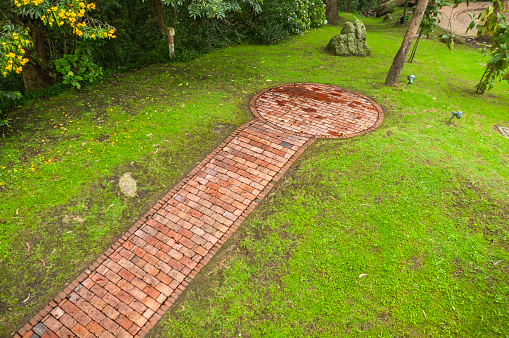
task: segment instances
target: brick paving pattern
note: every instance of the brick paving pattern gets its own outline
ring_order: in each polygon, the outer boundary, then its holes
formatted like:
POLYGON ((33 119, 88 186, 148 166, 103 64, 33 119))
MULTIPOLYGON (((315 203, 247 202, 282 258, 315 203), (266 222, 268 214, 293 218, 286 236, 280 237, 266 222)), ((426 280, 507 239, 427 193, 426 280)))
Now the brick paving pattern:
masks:
POLYGON ((256 95, 251 102, 251 110, 258 118, 241 126, 159 202, 95 262, 31 320, 16 333, 15 337, 144 337, 171 306, 193 278, 213 256, 306 148, 318 137, 333 138, 351 137, 371 131, 383 121, 383 113, 378 105, 364 96, 332 86, 316 84, 293 84, 270 88, 256 95))

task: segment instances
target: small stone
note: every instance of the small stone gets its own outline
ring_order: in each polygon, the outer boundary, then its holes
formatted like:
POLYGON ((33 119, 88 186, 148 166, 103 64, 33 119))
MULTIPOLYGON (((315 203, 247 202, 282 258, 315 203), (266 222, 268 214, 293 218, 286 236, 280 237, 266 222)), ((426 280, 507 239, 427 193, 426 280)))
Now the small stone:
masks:
POLYGON ((137 197, 136 193, 137 189, 136 184, 136 180, 132 177, 130 172, 125 172, 127 173, 122 174, 119 179, 119 185, 121 192, 125 195, 129 197, 137 197))

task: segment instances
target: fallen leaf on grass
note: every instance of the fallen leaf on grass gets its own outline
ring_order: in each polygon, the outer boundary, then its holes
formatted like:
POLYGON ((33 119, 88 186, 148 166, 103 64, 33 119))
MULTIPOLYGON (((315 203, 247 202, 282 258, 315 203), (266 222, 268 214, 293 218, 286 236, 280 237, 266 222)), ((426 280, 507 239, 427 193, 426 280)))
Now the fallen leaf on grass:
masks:
POLYGON ((4 224, 7 222, 5 221, 0 219, 0 223, 4 224))
POLYGON ((108 210, 115 205, 113 204, 112 204, 106 209, 108 210))
POLYGON ((42 262, 43 266, 44 268, 46 265, 45 263, 42 259, 38 259, 42 262))
POLYGON ((25 303, 29 300, 31 295, 29 291, 28 297, 24 300, 23 299, 23 303, 25 303))
POLYGON ((425 312, 423 312, 425 311, 421 309, 421 310, 423 313, 425 317, 425 318, 427 322, 427 316, 425 312))
POLYGON ((360 279, 361 278, 365 276, 367 276, 367 274, 360 274, 358 278, 360 279))
POLYGON ((361 206, 367 206, 372 207, 372 205, 366 204, 361 204, 361 206))
POLYGON ((496 262, 493 264, 496 265, 499 263, 503 261, 504 260, 500 260, 496 262))
POLYGON ((30 250, 30 246, 28 242, 25 243, 27 247, 27 255, 30 250))

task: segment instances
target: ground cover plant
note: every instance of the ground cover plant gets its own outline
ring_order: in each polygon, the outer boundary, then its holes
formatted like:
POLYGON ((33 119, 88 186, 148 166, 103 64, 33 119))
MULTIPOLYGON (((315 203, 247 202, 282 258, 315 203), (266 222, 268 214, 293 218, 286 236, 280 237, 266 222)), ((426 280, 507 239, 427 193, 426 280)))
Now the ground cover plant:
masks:
POLYGON ((353 140, 316 142, 194 282, 151 334, 155 337, 258 336, 445 336, 508 336, 508 294, 509 141, 494 131, 493 124, 508 125, 507 82, 481 96, 474 93, 475 84, 486 60, 476 51, 463 45, 452 51, 435 39, 421 41, 415 63, 404 66, 403 75, 412 73, 418 78, 407 91, 382 85, 406 28, 365 18, 372 55, 366 58, 341 58, 329 56, 323 48, 340 29, 329 25, 275 46, 239 46, 219 50, 189 63, 155 65, 115 77, 94 87, 67 92, 48 100, 35 100, 10 114, 10 126, 1 139, 0 176, 0 220, 4 221, 0 234, 0 336, 9 336, 110 245, 126 229, 237 126, 251 119, 247 104, 251 96, 267 86, 292 82, 317 82, 337 85, 368 95, 384 107, 385 123, 374 133, 353 140), (128 170, 139 182, 138 198, 130 199, 120 194, 117 177, 128 170), (446 126, 452 110, 464 110, 464 118, 446 126))

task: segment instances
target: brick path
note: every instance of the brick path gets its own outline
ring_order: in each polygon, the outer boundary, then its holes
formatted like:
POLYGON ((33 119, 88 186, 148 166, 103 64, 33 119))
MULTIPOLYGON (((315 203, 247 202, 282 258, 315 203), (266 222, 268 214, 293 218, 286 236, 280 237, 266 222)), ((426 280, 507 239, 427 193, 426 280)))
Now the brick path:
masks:
POLYGON ((361 95, 332 86, 317 84, 291 84, 266 89, 253 97, 250 107, 257 118, 241 126, 159 202, 94 263, 21 329, 16 333, 14 337, 143 337, 161 318, 195 276, 220 248, 293 163, 316 138, 344 138, 356 136, 373 130, 381 124, 383 117, 382 109, 371 100, 361 95))

